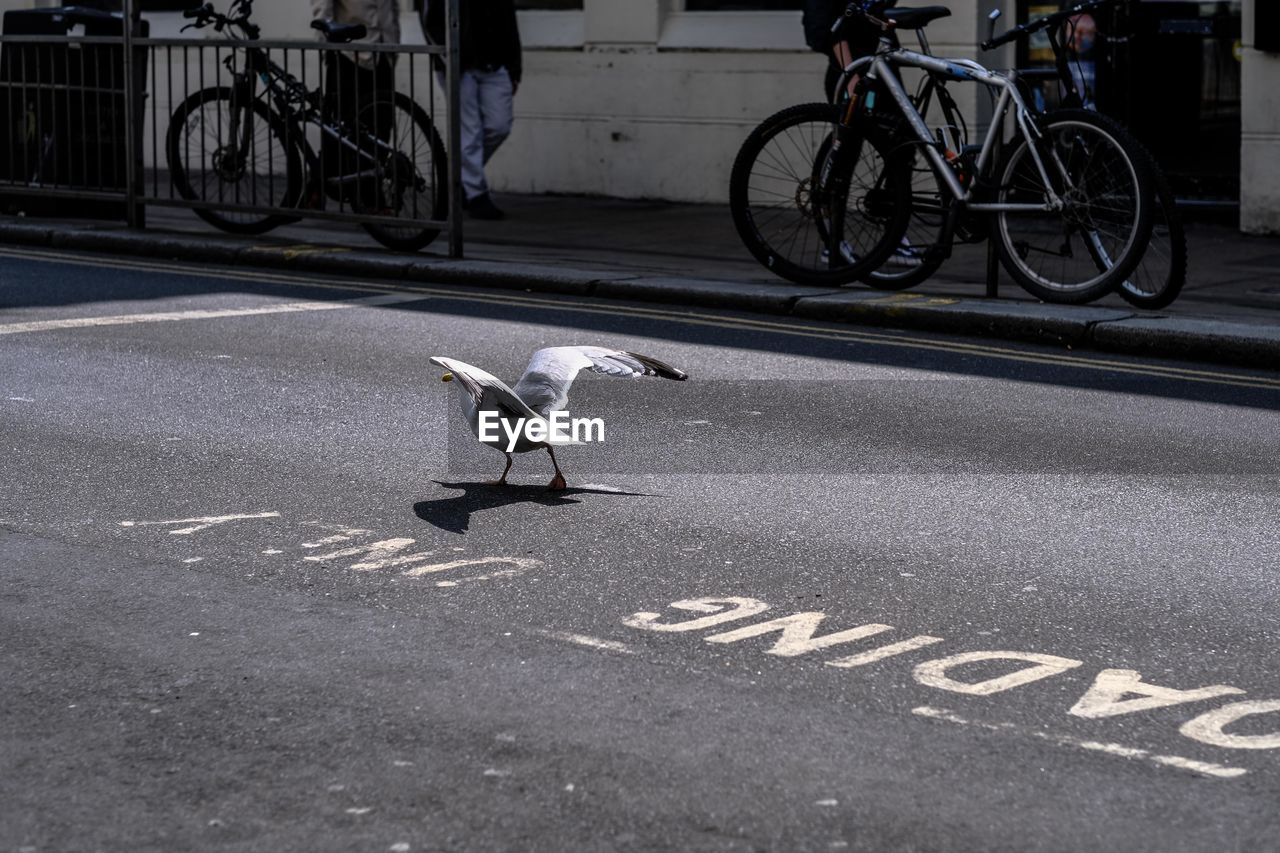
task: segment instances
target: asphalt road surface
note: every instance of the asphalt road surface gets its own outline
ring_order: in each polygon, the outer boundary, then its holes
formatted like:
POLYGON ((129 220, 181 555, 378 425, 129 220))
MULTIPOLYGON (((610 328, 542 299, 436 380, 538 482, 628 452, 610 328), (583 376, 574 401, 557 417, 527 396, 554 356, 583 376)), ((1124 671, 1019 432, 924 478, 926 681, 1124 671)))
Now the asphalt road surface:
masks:
POLYGON ((331 280, 8 250, 0 261, 0 667, 0 849, 16 851, 450 851, 454 850, 1271 851, 1280 848, 1280 673, 1277 668, 1280 376, 755 316, 473 289, 392 289, 331 280), (464 433, 456 394, 426 359, 452 355, 513 382, 538 346, 591 343, 648 353, 689 371, 690 382, 581 377, 570 410, 604 420, 607 440, 560 453, 570 490, 551 494, 546 454, 518 457, 509 488, 486 485, 504 461, 464 433))

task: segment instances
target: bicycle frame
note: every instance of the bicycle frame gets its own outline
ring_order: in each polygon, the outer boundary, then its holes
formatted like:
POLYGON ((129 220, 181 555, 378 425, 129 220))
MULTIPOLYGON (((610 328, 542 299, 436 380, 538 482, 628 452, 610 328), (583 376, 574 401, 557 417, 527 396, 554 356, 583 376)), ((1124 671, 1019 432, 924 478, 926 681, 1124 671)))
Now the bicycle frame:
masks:
MULTIPOLYGON (((836 91, 841 91, 854 75, 863 75, 869 80, 881 82, 922 146, 932 170, 959 204, 970 212, 1059 212, 1065 204, 1054 189, 1037 143, 1041 137, 1030 110, 1018 90, 1015 73, 1000 73, 991 71, 971 60, 944 59, 895 46, 889 40, 884 40, 875 55, 858 59, 845 68, 836 91), (905 89, 897 72, 897 68, 916 68, 947 80, 973 82, 1001 91, 994 114, 974 166, 976 174, 986 174, 1008 115, 1012 112, 1018 132, 1029 143, 1031 155, 1045 187, 1047 198, 1044 205, 974 202, 972 186, 964 187, 941 151, 925 121, 905 89)), ((865 102, 865 96, 851 101, 844 120, 850 122, 865 102)), ((1063 178, 1067 178, 1066 169, 1056 163, 1063 178)))
MULTIPOLYGON (((279 116, 290 123, 310 165, 318 164, 318 158, 300 130, 301 124, 315 125, 321 133, 354 153, 360 158, 378 163, 372 152, 350 138, 354 133, 340 124, 331 124, 322 117, 321 110, 312 100, 312 92, 287 71, 272 61, 265 51, 251 47, 246 49, 245 69, 237 72, 233 66, 234 53, 224 61, 236 80, 232 92, 249 100, 269 96, 279 116), (255 79, 261 80, 265 87, 260 94, 255 93, 255 79)), ((363 132, 364 141, 370 143, 370 148, 385 153, 396 150, 375 134, 363 132)))

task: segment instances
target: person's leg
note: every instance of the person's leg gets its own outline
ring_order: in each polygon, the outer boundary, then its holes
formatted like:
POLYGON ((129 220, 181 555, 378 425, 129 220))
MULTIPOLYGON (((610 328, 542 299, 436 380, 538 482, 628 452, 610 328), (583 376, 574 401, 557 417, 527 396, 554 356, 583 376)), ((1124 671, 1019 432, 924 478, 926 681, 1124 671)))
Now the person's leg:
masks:
POLYGON ((479 101, 483 127, 484 163, 488 161, 511 132, 513 121, 513 99, 514 91, 509 73, 504 68, 497 71, 480 74, 479 101))
MULTIPOLYGON (((391 114, 390 89, 383 89, 381 85, 385 75, 379 66, 387 61, 386 56, 375 56, 373 66, 350 63, 354 69, 351 79, 349 102, 343 101, 349 128, 356 132, 354 139, 360 150, 359 154, 343 146, 344 175, 362 175, 359 179, 347 184, 347 198, 354 208, 362 210, 381 210, 387 206, 378 180, 373 176, 373 168, 379 161, 379 148, 365 134, 372 134, 382 141, 388 141, 391 114)), ((344 100, 349 94, 343 91, 344 100)))
MULTIPOLYGON (((836 79, 832 80, 829 87, 828 98, 831 99, 835 94, 834 89, 839 77, 845 68, 858 57, 866 54, 867 52, 858 53, 848 42, 839 42, 834 46, 831 61, 836 68, 836 79)), ((851 98, 855 93, 860 76, 856 74, 851 76, 847 82, 845 93, 839 93, 835 100, 843 101, 846 94, 851 98)))
MULTIPOLYGON (((483 171, 484 157, 484 139, 476 72, 464 71, 459 78, 459 116, 461 135, 461 150, 459 159, 462 175, 463 199, 467 201, 489 192, 483 171)), ((440 86, 444 86, 442 73, 440 86)))
POLYGON ((832 100, 833 93, 843 69, 837 62, 834 56, 829 56, 827 68, 824 78, 824 100, 828 101, 832 100))
MULTIPOLYGON (((341 112, 349 98, 349 94, 343 91, 346 86, 350 63, 336 52, 323 53, 325 66, 324 91, 324 113, 326 120, 333 122, 341 120, 341 112)), ((342 173, 342 150, 338 143, 327 135, 322 135, 321 141, 322 177, 327 182, 331 181, 342 173)), ((332 197, 337 198, 337 190, 335 185, 326 187, 332 197)))
POLYGON ((371 88, 368 95, 377 105, 375 119, 375 132, 380 139, 391 141, 394 117, 395 67, 391 55, 380 54, 370 77, 371 88))
POLYGON ((476 85, 476 101, 480 126, 480 176, 484 189, 482 193, 475 195, 468 194, 470 216, 475 219, 497 220, 504 218, 504 214, 493 202, 489 195, 487 183, 483 177, 483 167, 511 131, 513 88, 509 74, 504 69, 494 72, 473 72, 476 85))

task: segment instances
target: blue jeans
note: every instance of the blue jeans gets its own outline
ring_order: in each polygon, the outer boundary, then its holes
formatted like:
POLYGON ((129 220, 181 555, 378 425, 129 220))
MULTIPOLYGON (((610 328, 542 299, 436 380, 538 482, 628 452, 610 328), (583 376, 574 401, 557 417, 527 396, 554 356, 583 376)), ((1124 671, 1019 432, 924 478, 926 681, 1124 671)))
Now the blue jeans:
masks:
MULTIPOLYGON (((471 200, 489 191, 483 168, 511 131, 513 120, 513 99, 514 89, 508 70, 500 68, 495 71, 465 70, 460 78, 461 166, 463 190, 466 198, 471 200)), ((444 85, 443 74, 439 82, 444 85)))

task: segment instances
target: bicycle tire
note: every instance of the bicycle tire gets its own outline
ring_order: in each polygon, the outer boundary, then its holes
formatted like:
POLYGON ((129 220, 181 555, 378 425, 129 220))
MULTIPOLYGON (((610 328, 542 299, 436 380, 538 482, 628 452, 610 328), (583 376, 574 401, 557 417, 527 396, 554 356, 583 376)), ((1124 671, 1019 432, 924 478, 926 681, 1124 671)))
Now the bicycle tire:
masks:
MULTIPOLYGON (((1151 232, 1154 202, 1153 180, 1146 153, 1128 143, 1129 135, 1115 123, 1089 110, 1064 109, 1039 118, 1045 149, 1040 152, 1052 181, 1077 166, 1084 166, 1080 174, 1071 174, 1073 190, 1060 193, 1068 204, 1060 213, 997 212, 994 217, 994 236, 1003 265, 1022 287, 1043 301, 1070 304, 1088 303, 1114 290, 1138 266, 1151 232), (1041 268, 1033 268, 1029 260, 1035 253, 1061 258, 1062 273, 1055 281, 1041 268), (1118 165, 1110 177, 1118 186, 1095 186, 1102 178, 1090 171, 1096 162, 1105 166, 1108 161, 1118 165), (1014 222, 1027 229, 1025 238, 1019 241, 1010 230, 1014 222), (1067 261, 1077 262, 1079 269, 1068 281, 1067 261), (1048 248, 1032 245, 1028 237, 1034 233, 1048 248), (1079 229, 1080 252, 1071 243, 1079 229), (1105 223, 1118 231, 1109 233, 1099 223, 1105 223), (1100 233, 1110 237, 1109 245, 1103 245, 1100 233), (1092 152, 1083 140, 1092 135, 1092 152)), ((1025 138, 1011 149, 1000 173, 996 199, 1002 203, 1040 203, 1046 193, 1025 138)))
MULTIPOLYGON (((182 198, 190 201, 258 204, 257 181, 243 199, 237 182, 235 191, 228 193, 225 186, 237 167, 222 168, 224 146, 221 137, 231 123, 220 120, 214 124, 215 146, 212 153, 203 138, 200 147, 200 168, 196 171, 189 160, 193 151, 190 135, 198 130, 208 131, 208 124, 202 116, 199 121, 200 128, 194 127, 194 119, 206 105, 226 101, 228 116, 234 109, 231 87, 210 87, 191 94, 172 113, 166 136, 166 154, 173 184, 182 198), (217 193, 209 193, 209 175, 216 179, 217 193)), ((284 174, 278 176, 272 163, 267 168, 267 205, 278 208, 297 208, 303 193, 303 165, 298 140, 284 120, 261 101, 253 100, 250 106, 269 134, 265 145, 258 144, 256 130, 252 138, 249 157, 255 159, 253 168, 240 167, 258 177, 256 158, 264 149, 268 157, 283 156, 284 174)), ((194 208, 194 212, 205 221, 226 232, 238 234, 261 234, 281 225, 297 221, 297 217, 279 213, 265 214, 222 211, 208 208, 194 208)))
MULTIPOLYGON (((889 291, 904 290, 926 281, 942 266, 944 259, 941 255, 929 250, 937 246, 941 223, 930 222, 925 213, 925 200, 942 198, 942 191, 936 177, 929 168, 917 169, 913 158, 909 158, 911 165, 912 186, 911 193, 911 211, 903 237, 881 266, 863 275, 860 280, 874 289, 889 291), (918 192, 917 187, 924 180, 933 186, 937 193, 918 192), (900 262, 895 262, 899 254, 905 255, 900 262), (910 254, 904 254, 904 246, 910 254)), ((815 163, 820 163, 825 159, 830 141, 829 137, 818 150, 815 163)), ((822 239, 827 240, 826 232, 819 219, 816 226, 822 239)))
POLYGON ((888 140, 871 124, 860 125, 850 146, 875 151, 875 158, 848 156, 834 158, 829 183, 833 186, 851 186, 835 204, 814 190, 822 161, 817 160, 820 147, 837 126, 839 108, 822 102, 789 107, 769 117, 752 131, 738 152, 730 178, 730 206, 736 230, 753 257, 777 275, 796 283, 836 286, 855 282, 863 273, 878 266, 900 241, 910 215, 909 180, 902 158, 890 157, 888 140), (831 263, 829 247, 833 227, 841 236, 836 263, 831 263), (858 166, 868 164, 860 173, 858 166))
POLYGON ((945 258, 937 249, 940 245, 943 224, 932 215, 933 207, 944 208, 948 197, 930 168, 921 170, 912 167, 911 212, 903 237, 882 265, 863 276, 862 281, 872 288, 887 291, 899 291, 909 289, 931 278, 943 265, 945 258), (925 188, 922 184, 932 184, 932 191, 925 188))
MULTIPOLYGON (((864 276, 862 280, 872 288, 890 291, 904 290, 924 282, 940 269, 949 253, 953 237, 946 234, 945 225, 953 202, 952 197, 933 170, 927 159, 923 159, 916 138, 900 115, 892 120, 897 133, 911 134, 907 143, 911 148, 908 156, 912 174, 912 213, 902 241, 882 266, 864 276)), ((934 81, 911 99, 928 125, 956 128, 962 146, 967 139, 967 127, 944 81, 934 81), (935 104, 940 115, 936 120, 928 114, 935 104)))
POLYGON ((1146 250, 1137 268, 1119 285, 1117 293, 1133 306, 1146 310, 1159 310, 1171 304, 1179 295, 1186 281, 1188 260, 1186 234, 1176 205, 1173 191, 1165 175, 1151 160, 1156 197, 1152 233, 1146 250))
MULTIPOLYGON (((379 190, 375 207, 380 213, 389 198, 399 198, 401 203, 391 209, 396 212, 407 210, 400 186, 398 168, 413 168, 415 176, 426 182, 425 200, 416 191, 406 205, 408 214, 416 219, 423 212, 432 220, 445 220, 448 212, 448 165, 444 145, 425 110, 406 94, 396 91, 390 103, 393 113, 407 120, 392 119, 393 146, 404 159, 395 158, 379 163, 379 190), (401 137, 399 131, 403 128, 409 132, 401 137), (405 146, 413 150, 406 153, 405 146)), ((378 223, 362 223, 362 227, 383 246, 398 251, 418 251, 432 242, 440 233, 440 228, 409 226, 401 227, 378 223)), ((380 105, 376 103, 365 107, 361 112, 376 111, 380 105)))

